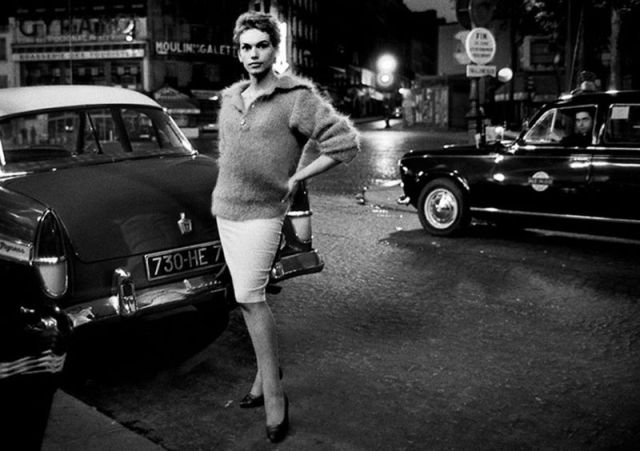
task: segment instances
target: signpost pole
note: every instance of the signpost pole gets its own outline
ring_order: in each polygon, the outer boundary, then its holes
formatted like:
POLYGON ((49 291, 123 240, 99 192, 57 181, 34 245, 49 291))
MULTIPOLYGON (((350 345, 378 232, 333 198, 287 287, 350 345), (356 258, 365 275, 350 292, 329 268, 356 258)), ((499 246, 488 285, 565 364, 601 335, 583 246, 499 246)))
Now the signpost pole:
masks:
POLYGON ((486 66, 494 57, 496 50, 496 42, 494 36, 488 29, 478 27, 472 29, 466 38, 465 47, 466 52, 473 64, 467 66, 467 76, 471 78, 470 83, 470 103, 471 109, 469 113, 469 119, 475 122, 475 136, 476 145, 485 145, 484 116, 481 105, 481 90, 483 93, 485 88, 484 77, 490 75, 495 76, 496 66, 486 66))

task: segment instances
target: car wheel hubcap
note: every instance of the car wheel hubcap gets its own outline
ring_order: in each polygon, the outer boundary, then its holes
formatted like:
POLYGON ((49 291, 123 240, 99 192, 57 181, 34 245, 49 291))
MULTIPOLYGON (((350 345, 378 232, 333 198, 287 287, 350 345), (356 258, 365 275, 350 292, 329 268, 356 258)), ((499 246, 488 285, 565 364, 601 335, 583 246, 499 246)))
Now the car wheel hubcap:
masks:
POLYGON ((455 221, 458 215, 459 206, 455 197, 450 191, 444 189, 435 189, 427 197, 424 208, 425 216, 430 224, 435 228, 440 229, 444 229, 450 227, 455 221))

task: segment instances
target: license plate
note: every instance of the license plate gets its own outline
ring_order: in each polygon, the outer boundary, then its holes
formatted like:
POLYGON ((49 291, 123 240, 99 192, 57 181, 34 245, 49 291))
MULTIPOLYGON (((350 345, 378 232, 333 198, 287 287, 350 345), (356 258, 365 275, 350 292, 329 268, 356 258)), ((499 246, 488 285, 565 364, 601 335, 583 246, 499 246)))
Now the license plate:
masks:
POLYGON ((148 254, 144 256, 147 275, 149 281, 160 279, 199 270, 213 267, 217 264, 221 263, 220 258, 220 254, 221 250, 219 241, 200 244, 148 254))

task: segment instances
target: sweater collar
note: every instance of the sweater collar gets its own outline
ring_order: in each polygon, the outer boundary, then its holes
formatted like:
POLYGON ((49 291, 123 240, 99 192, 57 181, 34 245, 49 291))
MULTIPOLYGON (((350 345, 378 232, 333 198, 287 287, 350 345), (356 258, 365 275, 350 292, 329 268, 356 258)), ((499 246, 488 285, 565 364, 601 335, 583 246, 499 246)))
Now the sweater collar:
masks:
MULTIPOLYGON (((311 81, 298 76, 285 74, 277 77, 276 82, 259 97, 267 97, 272 95, 279 90, 284 92, 299 89, 314 89, 314 85, 311 81)), ((235 83, 223 91, 222 96, 228 98, 239 110, 243 111, 243 102, 240 94, 249 86, 250 81, 246 80, 243 80, 235 83)))

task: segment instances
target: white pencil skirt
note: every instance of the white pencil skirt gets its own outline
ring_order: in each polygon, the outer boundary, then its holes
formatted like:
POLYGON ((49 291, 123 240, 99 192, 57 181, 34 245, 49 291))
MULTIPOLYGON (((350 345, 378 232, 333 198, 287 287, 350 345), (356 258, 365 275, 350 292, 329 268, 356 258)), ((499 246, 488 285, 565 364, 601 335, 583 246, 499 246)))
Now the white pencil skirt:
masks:
POLYGON ((223 251, 231 276, 236 299, 238 303, 253 303, 266 301, 266 287, 268 283, 271 268, 279 245, 284 217, 265 219, 255 219, 243 221, 234 221, 222 218, 216 217, 217 224, 223 251))

